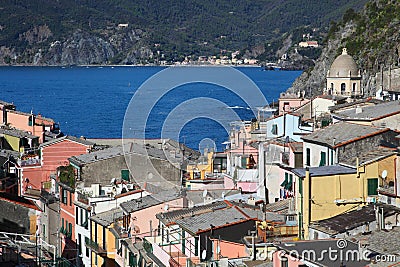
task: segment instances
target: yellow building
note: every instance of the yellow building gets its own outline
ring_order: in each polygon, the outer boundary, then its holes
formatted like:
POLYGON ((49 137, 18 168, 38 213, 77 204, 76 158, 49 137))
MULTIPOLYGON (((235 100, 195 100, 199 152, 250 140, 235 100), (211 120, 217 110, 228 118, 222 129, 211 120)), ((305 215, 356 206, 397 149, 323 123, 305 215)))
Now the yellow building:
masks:
POLYGON ((23 152, 32 148, 35 148, 39 146, 39 137, 35 136, 34 136, 28 132, 20 130, 14 129, 5 129, 1 128, 0 131, 0 144, 1 142, 3 148, 5 148, 19 152, 23 152), (1 140, 3 137, 4 141, 1 140))
POLYGON ((225 173, 226 171, 227 163, 226 154, 222 153, 216 153, 211 151, 206 153, 206 155, 200 157, 196 162, 192 163, 187 166, 187 172, 189 175, 190 179, 199 179, 203 180, 207 178, 207 175, 210 175, 214 173, 225 173))
POLYGON ((395 181, 396 159, 396 152, 388 149, 379 148, 373 151, 370 151, 356 158, 342 162, 341 165, 335 165, 309 168, 295 169, 291 171, 296 175, 295 186, 296 205, 300 229, 300 237, 308 240, 308 225, 312 222, 329 218, 356 208, 362 205, 376 201, 378 187, 389 183, 395 181))
POLYGON ((117 250, 116 245, 118 243, 114 235, 111 231, 116 223, 123 218, 123 214, 122 210, 118 208, 114 208, 114 209, 100 213, 94 216, 90 217, 90 239, 85 240, 86 246, 90 248, 91 252, 91 266, 98 266, 107 267, 116 266, 115 259, 115 255, 117 250))

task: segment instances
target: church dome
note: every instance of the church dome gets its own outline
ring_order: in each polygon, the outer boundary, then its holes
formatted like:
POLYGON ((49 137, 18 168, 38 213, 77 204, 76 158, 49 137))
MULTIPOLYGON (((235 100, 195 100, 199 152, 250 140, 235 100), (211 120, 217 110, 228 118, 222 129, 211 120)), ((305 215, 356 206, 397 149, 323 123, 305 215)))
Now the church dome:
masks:
POLYGON ((328 77, 358 77, 360 76, 358 67, 355 61, 351 56, 347 54, 347 49, 343 47, 343 51, 341 55, 336 58, 332 64, 330 69, 328 73, 328 77))

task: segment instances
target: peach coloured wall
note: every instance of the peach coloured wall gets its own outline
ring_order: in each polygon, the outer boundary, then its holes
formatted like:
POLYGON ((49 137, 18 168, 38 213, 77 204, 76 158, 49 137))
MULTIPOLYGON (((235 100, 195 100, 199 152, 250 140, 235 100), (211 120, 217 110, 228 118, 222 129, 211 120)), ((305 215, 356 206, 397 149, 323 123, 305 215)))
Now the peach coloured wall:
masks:
POLYGON ((234 182, 232 178, 227 176, 224 176, 224 188, 227 189, 234 189, 235 187, 234 182))
POLYGON ((25 191, 26 187, 30 186, 34 189, 41 189, 42 175, 42 169, 39 165, 39 167, 35 166, 37 167, 26 167, 22 168, 21 183, 21 194, 23 195, 25 191), (28 178, 30 183, 26 183, 25 179, 28 178))
POLYGON ((65 139, 60 142, 47 146, 43 147, 41 152, 42 154, 42 164, 44 171, 55 172, 58 166, 65 166, 69 164, 68 158, 79 155, 88 153, 89 146, 78 143, 65 139))
POLYGON ((239 182, 241 181, 237 182, 237 188, 241 188, 243 192, 248 192, 253 193, 257 192, 257 182, 239 182))
POLYGON ((70 157, 87 153, 89 148, 88 146, 65 139, 60 142, 47 146, 43 147, 41 151, 41 166, 37 167, 26 166, 22 167, 22 183, 21 181, 23 192, 26 186, 25 182, 25 178, 29 178, 30 183, 28 184, 33 187, 31 188, 40 189, 43 182, 50 181, 50 175, 55 174, 59 166, 65 166, 69 164, 68 158, 70 157))
POLYGON ((246 252, 245 245, 243 244, 236 243, 223 240, 214 239, 213 241, 214 255, 218 255, 217 250, 218 245, 220 247, 220 251, 219 258, 222 257, 234 258, 247 257, 248 255, 246 252))
MULTIPOLYGON (((283 255, 284 255, 283 251, 277 250, 279 251, 274 252, 273 255, 273 267, 281 267, 281 260, 280 260, 283 255)), ((287 256, 288 260, 288 267, 297 267, 305 263, 303 263, 303 262, 294 258, 287 256)))
MULTIPOLYGON (((139 237, 150 236, 150 221, 152 224, 153 236, 157 234, 155 231, 158 226, 158 220, 156 217, 157 213, 165 212, 164 208, 167 203, 170 211, 177 209, 181 209, 183 206, 183 197, 178 199, 174 200, 164 203, 147 208, 131 213, 131 235, 133 236, 135 235, 139 237), (141 233, 134 233, 133 226, 138 227, 141 233), (136 221, 133 220, 134 217, 136 217, 136 221)), ((157 194, 153 196, 157 199, 157 194)))
POLYGON ((279 99, 279 115, 281 115, 285 112, 283 111, 287 112, 291 111, 292 108, 300 107, 300 106, 305 104, 309 102, 311 100, 306 99, 298 98, 294 99, 279 99), (284 103, 288 102, 289 104, 285 106, 284 103), (285 111, 284 109, 285 107, 285 111))
POLYGON ((43 126, 29 126, 29 119, 30 115, 28 114, 21 113, 17 112, 9 111, 7 113, 7 121, 11 127, 30 132, 31 134, 39 137, 39 142, 43 144, 43 139, 44 131, 43 126))

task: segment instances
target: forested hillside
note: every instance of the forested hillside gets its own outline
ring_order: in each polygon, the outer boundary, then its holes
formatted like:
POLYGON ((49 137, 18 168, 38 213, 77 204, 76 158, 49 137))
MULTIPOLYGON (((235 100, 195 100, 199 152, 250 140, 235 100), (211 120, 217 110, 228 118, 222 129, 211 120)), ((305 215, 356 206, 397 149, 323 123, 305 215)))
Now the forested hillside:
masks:
POLYGON ((259 50, 254 56, 265 55, 265 50, 285 34, 299 27, 326 29, 330 21, 339 19, 350 7, 358 11, 367 0, 306 0, 302 1, 288 0, 205 0, 198 1, 190 0, 115 0, 111 1, 97 0, 3 0, 0 7, 0 62, 12 64, 80 64, 137 63, 137 61, 154 61, 154 58, 162 56, 167 61, 180 60, 186 56, 214 55, 226 50, 234 51, 246 49, 250 51, 255 48, 259 50), (119 23, 125 25, 118 27, 119 23))
POLYGON ((349 54, 353 56, 362 72, 363 82, 363 87, 366 93, 370 95, 374 95, 376 91, 376 75, 381 69, 396 68, 400 68, 400 1, 392 0, 371 0, 366 5, 364 9, 360 12, 349 10, 345 13, 342 20, 337 23, 332 24, 327 38, 327 42, 321 56, 317 61, 314 68, 304 73, 295 83, 291 91, 305 91, 315 95, 321 93, 325 85, 325 81, 326 73, 333 61, 341 52, 344 46, 348 49, 349 54))

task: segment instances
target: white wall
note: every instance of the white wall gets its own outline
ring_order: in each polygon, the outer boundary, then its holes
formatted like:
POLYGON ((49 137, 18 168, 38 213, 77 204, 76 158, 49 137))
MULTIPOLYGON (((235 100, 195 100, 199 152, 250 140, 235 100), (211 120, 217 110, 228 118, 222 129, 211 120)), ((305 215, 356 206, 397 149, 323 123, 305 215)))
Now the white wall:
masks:
POLYGON ((307 167, 307 148, 311 149, 310 150, 310 166, 308 167, 319 167, 320 162, 321 158, 321 152, 325 152, 326 154, 326 165, 332 165, 331 162, 333 162, 333 166, 336 162, 336 152, 331 149, 327 147, 316 144, 305 142, 303 142, 303 167, 307 167), (331 161, 332 156, 333 157, 333 161, 331 161), (333 153, 330 152, 333 151, 333 153))

